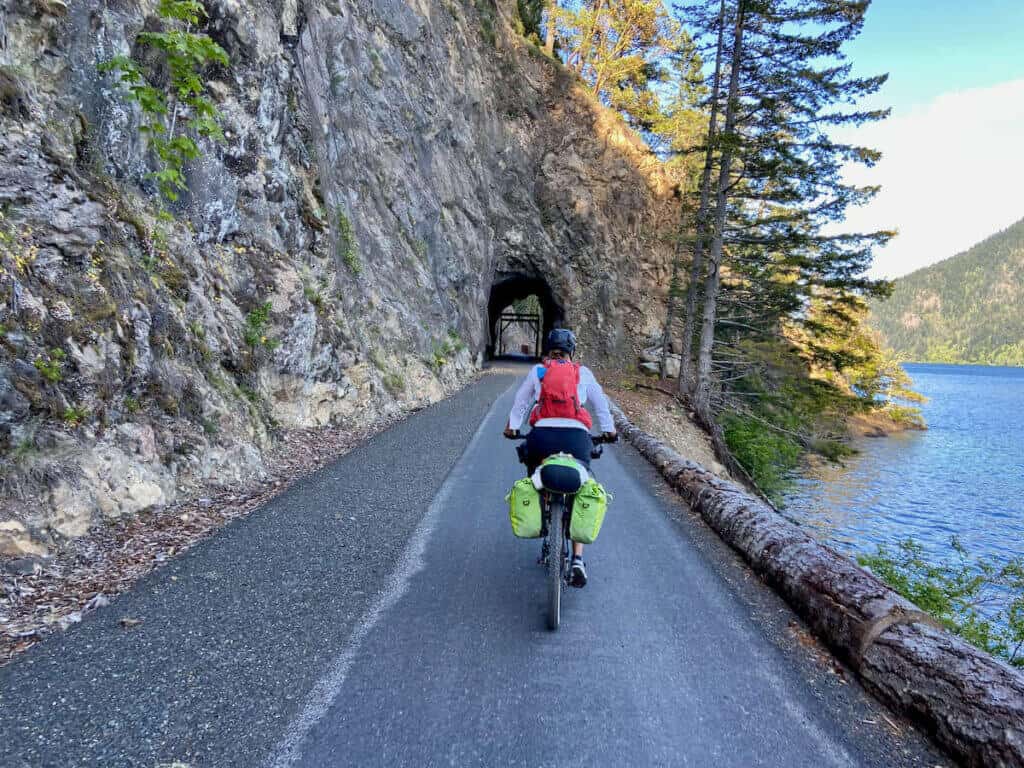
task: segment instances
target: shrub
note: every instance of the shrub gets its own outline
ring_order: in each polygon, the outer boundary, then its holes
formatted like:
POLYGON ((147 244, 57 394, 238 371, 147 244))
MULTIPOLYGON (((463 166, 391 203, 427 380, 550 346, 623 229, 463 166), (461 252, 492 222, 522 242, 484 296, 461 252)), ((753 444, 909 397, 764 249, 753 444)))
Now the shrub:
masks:
POLYGON ((449 362, 449 359, 457 352, 465 349, 465 345, 459 337, 456 331, 450 330, 446 337, 432 342, 432 353, 431 366, 438 371, 449 362))
POLYGON ((87 409, 81 406, 68 406, 65 410, 62 416, 64 423, 71 427, 78 427, 88 418, 89 412, 87 409))
POLYGON ((208 64, 215 63, 227 67, 230 63, 226 52, 208 36, 190 31, 208 14, 200 0, 160 0, 156 11, 166 27, 165 31, 140 33, 136 39, 137 46, 146 52, 144 60, 157 60, 161 69, 166 69, 167 78, 149 78, 141 61, 125 56, 117 56, 99 65, 100 73, 117 73, 119 83, 127 89, 127 98, 139 105, 142 115, 140 132, 146 136, 158 160, 158 170, 151 175, 166 200, 175 201, 186 186, 183 170, 186 163, 201 156, 198 145, 185 129, 200 137, 223 140, 219 114, 205 93, 207 87, 200 74, 208 64))
POLYGON ((467 345, 462 340, 458 332, 454 329, 450 329, 448 332, 448 339, 446 343, 449 349, 449 354, 452 352, 460 352, 466 349, 467 345))
POLYGON ((326 308, 325 300, 322 294, 314 288, 308 285, 305 285, 303 291, 305 297, 315 309, 319 313, 323 313, 326 308))
POLYGON ((265 333, 269 322, 269 318, 272 306, 268 300, 246 315, 243 336, 245 343, 253 350, 261 347, 270 350, 275 349, 279 344, 278 340, 270 337, 265 333))
POLYGON ((405 391, 405 381, 402 376, 393 372, 389 372, 383 376, 383 383, 388 392, 395 398, 405 391))
POLYGON ((336 212, 337 234, 337 254, 354 274, 359 275, 362 269, 356 249, 355 238, 352 225, 344 210, 339 206, 336 212))
POLYGON ((480 17, 481 32, 484 39, 490 46, 496 47, 497 43, 497 35, 495 27, 495 10, 492 2, 488 0, 476 0, 475 5, 480 17))
POLYGON ((773 500, 777 500, 790 485, 789 472, 797 466, 802 448, 794 439, 772 430, 751 417, 728 413, 721 418, 725 439, 731 453, 750 475, 758 488, 773 500))
POLYGON ((62 349, 55 348, 46 356, 38 356, 34 361, 34 366, 47 381, 51 383, 56 383, 62 381, 62 366, 66 355, 62 349))

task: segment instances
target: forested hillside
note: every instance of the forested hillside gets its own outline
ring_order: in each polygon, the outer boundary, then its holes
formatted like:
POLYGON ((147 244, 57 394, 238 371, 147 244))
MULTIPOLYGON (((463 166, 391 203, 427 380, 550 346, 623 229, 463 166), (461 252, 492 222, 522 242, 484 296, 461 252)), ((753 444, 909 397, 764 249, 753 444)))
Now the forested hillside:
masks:
POLYGON ((1024 249, 1024 223, 1024 219, 958 255, 897 280, 891 298, 871 304, 871 321, 901 358, 912 361, 1024 365, 1024 249))

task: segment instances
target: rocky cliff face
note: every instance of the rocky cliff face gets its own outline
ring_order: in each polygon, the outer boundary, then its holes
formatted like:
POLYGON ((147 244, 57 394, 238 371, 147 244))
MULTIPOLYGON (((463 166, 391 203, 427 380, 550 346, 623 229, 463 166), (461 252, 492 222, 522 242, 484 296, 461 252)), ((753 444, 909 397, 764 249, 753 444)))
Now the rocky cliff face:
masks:
POLYGON ((159 214, 137 113, 96 65, 116 54, 130 52, 138 31, 156 23, 152 0, 0 0, 0 553, 43 552, 105 520, 172 502, 205 484, 243 482, 260 476, 263 452, 280 429, 365 422, 441 398, 469 376, 487 353, 494 306, 542 289, 548 310, 578 329, 587 359, 607 362, 633 355, 638 339, 655 329, 669 255, 665 239, 674 224, 669 186, 640 142, 589 98, 573 77, 519 38, 508 23, 511 6, 441 0, 254 0, 207 0, 207 32, 229 52, 232 66, 207 72, 224 123, 226 142, 204 146, 204 157, 188 168, 189 193, 166 214, 159 214))

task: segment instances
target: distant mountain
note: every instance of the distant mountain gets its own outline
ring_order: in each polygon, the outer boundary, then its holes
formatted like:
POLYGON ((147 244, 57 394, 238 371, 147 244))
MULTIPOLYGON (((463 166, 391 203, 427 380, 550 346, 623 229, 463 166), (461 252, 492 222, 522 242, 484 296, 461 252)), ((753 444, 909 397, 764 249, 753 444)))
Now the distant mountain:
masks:
POLYGON ((893 295, 885 301, 872 303, 870 321, 900 357, 909 361, 995 364, 1024 366, 1024 224, 1023 220, 979 243, 965 252, 896 280, 893 295))

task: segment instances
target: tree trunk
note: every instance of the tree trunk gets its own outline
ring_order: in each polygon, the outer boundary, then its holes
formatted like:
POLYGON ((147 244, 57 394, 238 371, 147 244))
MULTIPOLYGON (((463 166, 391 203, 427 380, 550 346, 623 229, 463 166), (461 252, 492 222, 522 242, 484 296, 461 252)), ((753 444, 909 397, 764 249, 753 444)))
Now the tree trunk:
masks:
POLYGON ((583 77, 596 39, 599 34, 595 27, 599 24, 602 10, 605 0, 596 0, 593 9, 595 24, 590 27, 583 35, 581 31, 578 66, 575 68, 578 74, 583 77))
POLYGON ((669 280, 669 300, 665 312, 665 329, 662 334, 662 360, 660 364, 662 371, 658 376, 660 380, 665 381, 669 358, 669 346, 672 342, 672 324, 675 320, 676 310, 676 293, 679 281, 679 249, 677 245, 676 251, 672 255, 672 276, 669 280))
POLYGON ((660 380, 664 381, 667 376, 667 361, 672 338, 672 327, 675 315, 676 295, 678 291, 678 279, 682 246, 681 244, 685 226, 685 215, 681 215, 677 242, 673 251, 672 270, 668 290, 666 316, 662 339, 660 361, 660 380))
MULTIPOLYGON (((720 271, 723 253, 724 233, 727 210, 727 193, 731 176, 733 153, 733 141, 726 142, 722 149, 716 193, 713 238, 709 256, 708 273, 705 281, 704 302, 694 402, 695 408, 707 422, 711 421, 710 397, 711 393, 712 359, 718 293, 720 288, 720 271)), ((733 44, 730 60, 731 69, 723 133, 730 138, 735 128, 740 75, 743 52, 743 38, 745 14, 743 0, 737 5, 733 44)))
POLYGON ((549 57, 554 57, 555 31, 554 11, 557 7, 557 0, 551 0, 547 5, 547 20, 545 38, 545 45, 544 49, 549 57))
POLYGON ((692 351, 698 290, 703 279, 705 242, 710 201, 710 189, 714 158, 714 146, 717 129, 724 37, 725 15, 725 0, 721 0, 716 55, 711 98, 711 107, 704 167, 701 180, 699 209, 697 215, 694 249, 687 289, 679 373, 678 391, 681 396, 689 396, 692 392, 693 369, 692 362, 692 351))
POLYGON ((919 723, 964 764, 973 768, 991 768, 995 766, 1024 766, 1024 674, 1000 663, 960 638, 926 623, 905 622, 893 625, 880 634, 863 655, 858 671, 870 691, 909 719, 919 723))

